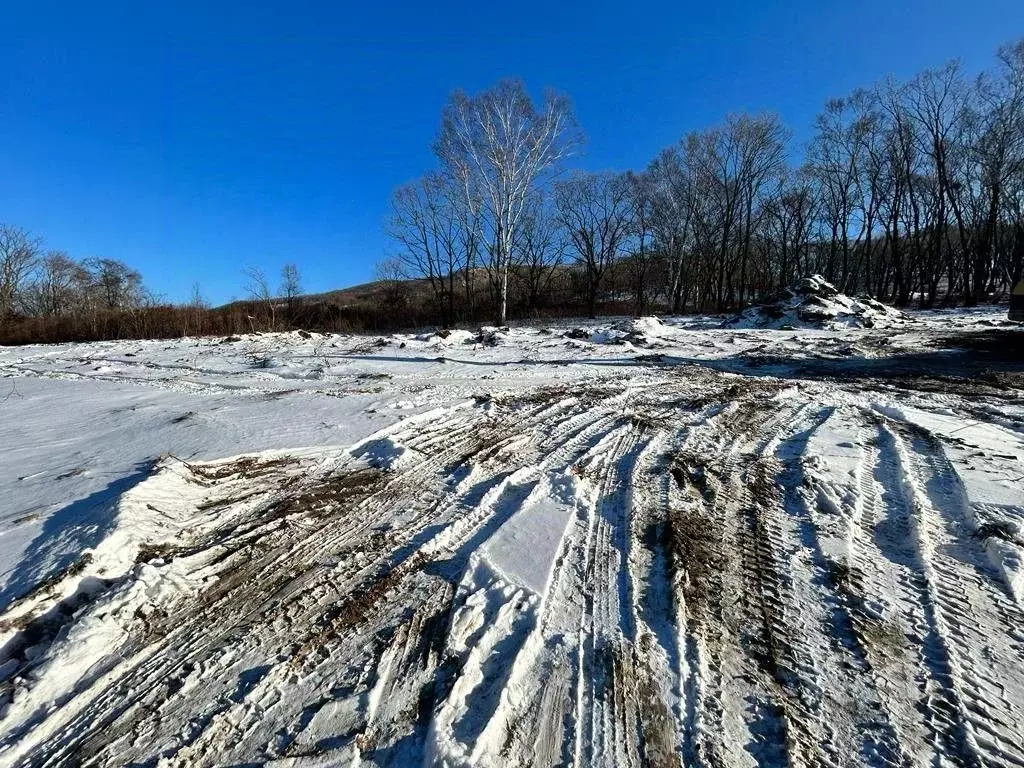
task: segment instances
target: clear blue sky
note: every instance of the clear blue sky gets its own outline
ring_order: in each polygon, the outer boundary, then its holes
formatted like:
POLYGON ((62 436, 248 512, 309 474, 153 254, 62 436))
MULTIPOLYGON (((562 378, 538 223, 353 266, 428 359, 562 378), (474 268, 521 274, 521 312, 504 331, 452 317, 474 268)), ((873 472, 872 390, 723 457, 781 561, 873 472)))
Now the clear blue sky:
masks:
POLYGON ((803 141, 823 101, 892 74, 901 78, 959 56, 970 73, 990 65, 997 44, 1024 35, 1023 0, 794 0, 580 2, 459 3, 379 2, 83 2, 5 2, 0 50, 0 220, 24 226, 75 257, 99 255, 120 259, 141 270, 148 285, 171 300, 185 300, 197 279, 206 297, 218 303, 242 294, 241 267, 255 264, 276 275, 283 261, 296 261, 310 292, 371 280, 374 265, 388 247, 381 228, 392 188, 431 167, 430 145, 446 95, 458 86, 477 91, 506 75, 519 75, 536 94, 549 84, 571 95, 589 142, 578 164, 590 168, 642 167, 656 151, 691 130, 715 123, 728 111, 774 109, 803 141))

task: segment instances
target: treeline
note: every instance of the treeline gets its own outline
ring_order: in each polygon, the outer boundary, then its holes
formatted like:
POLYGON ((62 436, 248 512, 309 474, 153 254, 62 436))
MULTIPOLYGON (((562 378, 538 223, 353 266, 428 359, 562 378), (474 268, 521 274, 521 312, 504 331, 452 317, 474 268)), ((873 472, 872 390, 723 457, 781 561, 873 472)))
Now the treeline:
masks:
POLYGON ((970 305, 1002 298, 1024 274, 1024 40, 999 48, 992 69, 968 79, 955 61, 904 82, 889 80, 829 102, 815 121, 812 139, 797 151, 790 132, 774 114, 732 114, 715 127, 687 134, 638 171, 588 173, 564 169, 584 141, 569 98, 551 91, 536 105, 520 82, 508 79, 473 97, 457 90, 445 106, 433 148, 437 167, 393 193, 387 227, 394 253, 378 265, 379 283, 358 302, 303 298, 297 267, 287 263, 275 288, 260 270, 245 270, 247 300, 211 310, 197 291, 186 305, 170 305, 147 291, 138 272, 112 258, 73 259, 14 226, 0 226, 0 344, 122 338, 151 338, 304 328, 328 331, 385 331, 433 322, 449 324, 515 317, 634 312, 729 311, 761 300, 804 275, 819 272, 846 293, 861 293, 902 306, 970 305))
POLYGON ((593 315, 602 303, 628 301, 634 311, 724 311, 754 302, 808 273, 821 273, 847 293, 862 293, 903 306, 970 305, 1000 298, 1021 278, 1024 267, 1024 40, 998 49, 994 68, 970 80, 955 61, 902 83, 891 80, 829 102, 815 122, 813 137, 797 164, 791 134, 774 114, 730 115, 718 126, 689 134, 657 155, 643 171, 619 173, 560 172, 566 158, 582 143, 569 99, 549 91, 540 107, 534 104, 520 82, 509 80, 473 97, 457 91, 445 107, 434 147, 438 167, 393 194, 388 230, 397 250, 380 268, 383 277, 416 277, 427 281, 436 317, 446 324, 487 312, 502 322, 509 316, 578 306, 593 315))
MULTIPOLYGON (((76 338, 85 339, 113 338, 125 335, 130 324, 138 324, 142 316, 157 304, 143 285, 141 275, 120 261, 106 258, 73 259, 63 251, 45 249, 42 240, 13 225, 0 224, 0 343, 18 343, 76 338)), ((139 326, 140 333, 148 329, 139 326)))
POLYGON ((151 300, 143 287, 141 275, 120 261, 103 258, 92 258, 76 261, 60 250, 44 251, 42 241, 21 228, 0 223, 0 319, 8 319, 17 315, 51 316, 92 314, 104 311, 134 309, 151 300))
POLYGON ((262 271, 253 267, 243 270, 247 299, 211 309, 195 284, 191 300, 184 304, 170 304, 146 289, 139 272, 116 260, 104 258, 73 259, 62 251, 47 250, 41 239, 16 226, 0 224, 0 345, 19 344, 237 334, 307 328, 328 331, 377 331, 430 321, 416 311, 417 301, 406 301, 404 289, 398 312, 369 304, 347 306, 302 298, 300 274, 294 263, 282 266, 280 284, 275 291, 262 271))
POLYGON ((307 329, 328 332, 383 332, 433 323, 429 307, 414 284, 390 285, 385 282, 364 297, 343 304, 330 299, 303 296, 300 272, 294 263, 284 263, 275 285, 261 269, 250 267, 242 270, 244 299, 211 309, 196 283, 188 303, 171 304, 147 289, 139 272, 117 260, 97 257, 77 260, 62 251, 48 250, 42 239, 17 226, 0 224, 0 345, 134 339, 157 339, 307 329))
POLYGON ((190 336, 229 336, 245 333, 306 329, 327 332, 383 332, 429 324, 432 319, 411 309, 397 313, 388 312, 383 308, 338 306, 329 302, 303 302, 292 306, 282 303, 275 310, 275 320, 272 324, 263 306, 257 302, 243 301, 224 307, 206 309, 185 305, 159 304, 128 310, 104 310, 85 318, 73 315, 16 317, 0 324, 0 345, 139 339, 169 339, 190 336))

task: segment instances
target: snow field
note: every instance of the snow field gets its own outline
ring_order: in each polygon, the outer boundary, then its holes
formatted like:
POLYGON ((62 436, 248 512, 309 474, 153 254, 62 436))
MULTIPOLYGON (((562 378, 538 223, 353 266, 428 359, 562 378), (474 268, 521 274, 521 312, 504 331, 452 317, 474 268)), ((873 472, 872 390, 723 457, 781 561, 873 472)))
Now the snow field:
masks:
POLYGON ((0 350, 0 369, 17 388, 2 428, 23 447, 4 457, 3 537, 11 543, 0 625, 0 765, 600 765, 1023 765, 1024 752, 1024 602, 1021 594, 1024 422, 1020 391, 927 377, 911 381, 879 375, 877 365, 918 352, 931 337, 992 325, 991 316, 923 316, 882 343, 874 332, 725 331, 650 319, 591 326, 586 340, 570 328, 366 338, 279 336, 219 345, 215 340, 0 350), (68 514, 66 499, 76 493, 96 503, 68 514), (54 435, 64 421, 70 433, 44 450, 43 431, 54 435), (55 419, 59 396, 83 399, 55 419), (105 446, 91 447, 81 429, 102 436, 105 446), (130 483, 116 482, 147 461, 130 483))

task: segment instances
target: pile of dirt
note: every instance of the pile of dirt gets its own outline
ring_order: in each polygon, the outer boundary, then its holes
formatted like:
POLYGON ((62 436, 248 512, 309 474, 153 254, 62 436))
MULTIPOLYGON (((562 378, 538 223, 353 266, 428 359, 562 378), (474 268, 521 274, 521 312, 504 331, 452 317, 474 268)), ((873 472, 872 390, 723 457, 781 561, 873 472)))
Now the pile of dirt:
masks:
POLYGON ((510 330, 507 326, 496 327, 490 326, 482 326, 477 332, 475 336, 465 342, 468 344, 477 344, 485 346, 498 346, 507 341, 510 330))
POLYGON ((662 346, 665 342, 664 337, 669 334, 670 330, 660 319, 654 316, 644 316, 623 321, 612 327, 625 334, 624 339, 638 346, 662 346))
POLYGON ((432 332, 422 333, 412 337, 416 341, 426 342, 432 346, 439 347, 449 347, 461 345, 471 345, 498 346, 506 341, 510 332, 509 327, 482 326, 475 332, 464 329, 442 329, 432 332))
POLYGON ((904 313, 868 297, 851 297, 844 294, 820 275, 812 275, 801 280, 794 287, 784 290, 769 303, 747 309, 726 323, 729 328, 773 328, 777 329, 798 328, 831 329, 846 328, 876 328, 902 324, 909 321, 909 317, 904 313))
POLYGON ((664 324, 659 318, 652 316, 643 316, 635 318, 625 319, 608 326, 592 328, 572 328, 563 334, 566 338, 598 344, 622 345, 629 344, 640 347, 663 346, 668 343, 663 337, 670 333, 670 327, 664 324))
POLYGON ((422 333, 413 337, 415 341, 427 342, 430 346, 439 347, 447 347, 473 343, 475 336, 472 332, 464 329, 440 329, 433 332, 422 333))

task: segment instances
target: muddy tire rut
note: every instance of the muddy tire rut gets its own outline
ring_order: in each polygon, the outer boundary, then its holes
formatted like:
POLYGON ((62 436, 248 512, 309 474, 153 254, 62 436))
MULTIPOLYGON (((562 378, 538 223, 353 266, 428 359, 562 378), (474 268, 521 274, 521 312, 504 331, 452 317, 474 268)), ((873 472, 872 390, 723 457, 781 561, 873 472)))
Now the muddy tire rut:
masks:
POLYGON ((544 389, 519 397, 483 399, 400 423, 352 447, 309 454, 161 468, 133 493, 145 500, 148 487, 190 499, 192 517, 175 540, 146 542, 131 567, 100 584, 47 634, 35 631, 83 574, 67 572, 33 596, 35 612, 18 607, 25 634, 3 661, 13 666, 0 703, 0 765, 405 765, 784 766, 1024 766, 1024 614, 989 563, 971 525, 956 467, 939 437, 881 414, 858 390, 704 373, 660 377, 645 388, 544 389), (34 688, 50 685, 64 663, 79 675, 52 712, 25 709, 34 688), (833 471, 818 446, 827 437, 852 457, 849 471, 833 471), (103 643, 76 645, 87 631, 105 632, 103 643))

